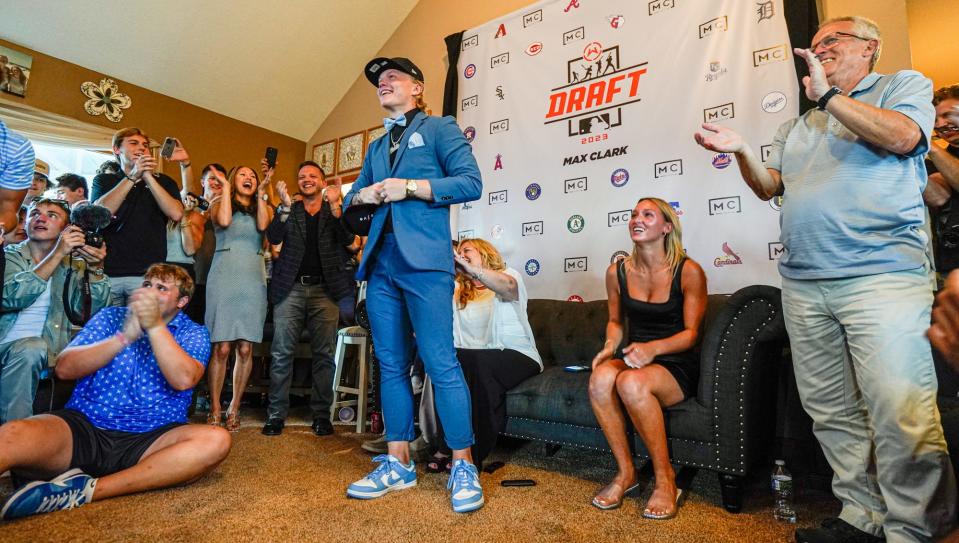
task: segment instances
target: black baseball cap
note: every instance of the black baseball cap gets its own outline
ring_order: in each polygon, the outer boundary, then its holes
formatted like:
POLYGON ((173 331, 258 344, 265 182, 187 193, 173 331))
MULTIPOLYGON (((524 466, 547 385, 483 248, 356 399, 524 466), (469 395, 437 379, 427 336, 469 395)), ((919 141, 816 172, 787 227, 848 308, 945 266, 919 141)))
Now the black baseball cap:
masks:
POLYGON ((406 58, 400 57, 390 58, 382 57, 378 57, 367 63, 364 72, 367 78, 374 86, 378 86, 379 82, 379 78, 382 72, 389 69, 395 69, 411 76, 420 81, 425 82, 422 72, 413 62, 406 58))
POLYGON ((349 206, 342 215, 342 220, 347 229, 355 235, 364 236, 368 236, 371 225, 373 215, 378 207, 376 204, 354 204, 349 206))

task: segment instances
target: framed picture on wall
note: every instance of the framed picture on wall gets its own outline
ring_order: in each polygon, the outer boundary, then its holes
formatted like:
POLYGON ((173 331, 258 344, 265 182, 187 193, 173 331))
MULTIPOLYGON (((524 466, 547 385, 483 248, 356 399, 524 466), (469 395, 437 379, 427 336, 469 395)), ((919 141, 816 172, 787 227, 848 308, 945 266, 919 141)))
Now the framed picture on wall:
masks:
POLYGON ((324 175, 329 176, 335 174, 337 140, 333 140, 313 146, 312 161, 320 165, 324 175))
POLYGON ((361 168, 364 154, 364 132, 359 132, 354 134, 339 138, 339 146, 337 152, 337 174, 351 173, 361 168))
POLYGON ((370 144, 375 140, 385 135, 387 131, 383 125, 379 125, 374 127, 367 129, 366 134, 367 135, 366 140, 365 146, 368 150, 370 144))
POLYGON ((30 77, 32 62, 32 56, 26 54, 15 50, 0 46, 0 90, 12 94, 23 97, 25 96, 28 82, 30 77))

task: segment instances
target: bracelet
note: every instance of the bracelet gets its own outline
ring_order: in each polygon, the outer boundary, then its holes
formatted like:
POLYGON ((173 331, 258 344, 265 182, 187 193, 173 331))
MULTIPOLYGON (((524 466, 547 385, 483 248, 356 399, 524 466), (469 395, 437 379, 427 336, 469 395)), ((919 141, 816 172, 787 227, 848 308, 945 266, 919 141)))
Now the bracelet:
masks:
POLYGON ((128 347, 132 344, 131 343, 125 336, 122 332, 116 332, 114 336, 117 339, 122 343, 124 348, 128 347))
POLYGON ((137 182, 138 181, 134 178, 129 176, 130 175, 125 175, 125 179, 130 181, 132 184, 136 184, 137 182))

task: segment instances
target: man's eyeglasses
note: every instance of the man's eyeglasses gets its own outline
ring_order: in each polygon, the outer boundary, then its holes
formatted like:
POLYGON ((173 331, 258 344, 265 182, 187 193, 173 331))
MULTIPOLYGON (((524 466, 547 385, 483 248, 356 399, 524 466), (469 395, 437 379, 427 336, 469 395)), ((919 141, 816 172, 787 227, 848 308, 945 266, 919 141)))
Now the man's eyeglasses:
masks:
POLYGON ((869 38, 848 33, 842 32, 836 32, 824 38, 810 47, 810 51, 816 51, 821 46, 826 49, 831 49, 837 45, 843 38, 852 38, 864 41, 869 41, 876 38, 869 38))

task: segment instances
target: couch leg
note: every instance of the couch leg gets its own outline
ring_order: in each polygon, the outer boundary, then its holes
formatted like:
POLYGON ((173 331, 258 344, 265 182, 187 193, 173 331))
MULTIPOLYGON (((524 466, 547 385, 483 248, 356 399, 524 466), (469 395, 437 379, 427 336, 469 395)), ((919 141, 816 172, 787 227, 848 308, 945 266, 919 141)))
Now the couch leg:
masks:
POLYGON ((744 480, 742 476, 719 473, 719 481, 721 488, 723 507, 728 511, 732 513, 737 513, 741 511, 743 502, 744 480))

